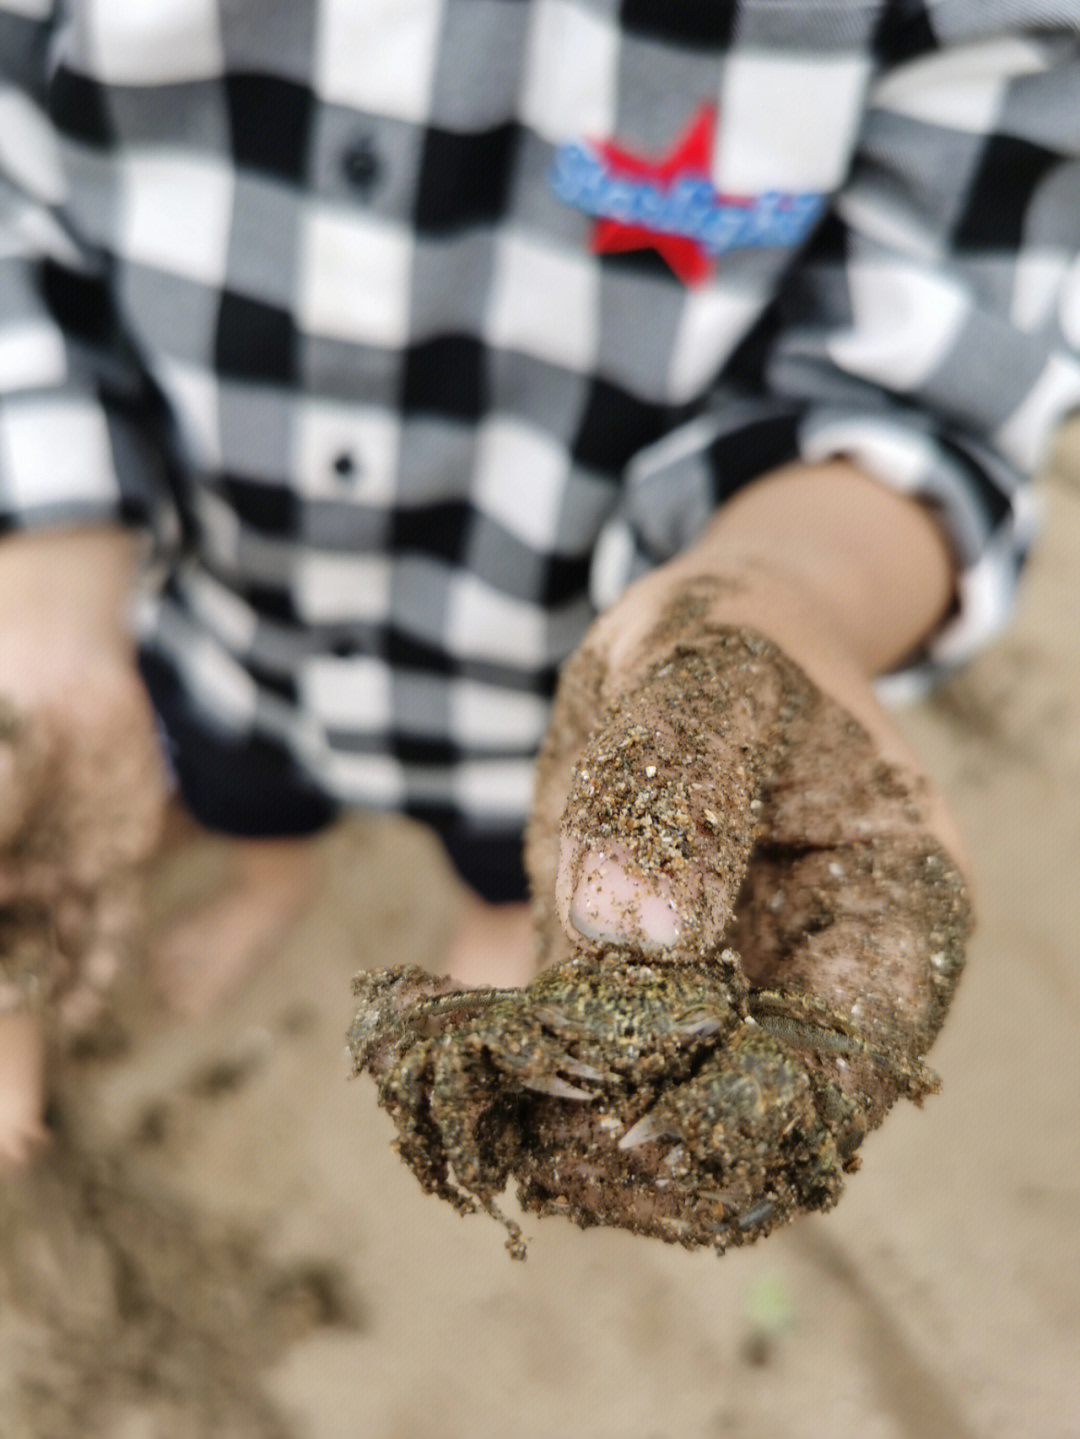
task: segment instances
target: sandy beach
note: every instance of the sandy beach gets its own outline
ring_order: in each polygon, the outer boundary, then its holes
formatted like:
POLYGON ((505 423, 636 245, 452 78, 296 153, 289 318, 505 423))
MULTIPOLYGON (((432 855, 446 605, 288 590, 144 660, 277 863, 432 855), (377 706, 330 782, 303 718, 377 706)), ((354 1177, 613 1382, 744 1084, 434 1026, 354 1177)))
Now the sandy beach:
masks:
MULTIPOLYGON (((352 819, 321 840, 326 875, 315 905, 286 933, 257 977, 205 1022, 177 1023, 154 998, 137 966, 123 979, 111 1022, 65 1057, 55 1076, 55 1148, 34 1173, 0 1189, 0 1436, 22 1439, 782 1439, 1080 1439, 1080 890, 1080 425, 1073 425, 1044 484, 1046 526, 1011 629, 957 680, 902 720, 953 801, 974 856, 980 921, 954 1011, 930 1058, 944 1085, 921 1111, 904 1104, 871 1139, 838 1207, 717 1260, 615 1232, 580 1232, 559 1219, 527 1220, 528 1261, 511 1263, 499 1227, 426 1197, 391 1149, 391 1125, 366 1081, 347 1082, 352 973, 399 962, 436 966, 458 892, 431 838, 400 820, 352 819)), ((229 845, 207 838, 173 846, 150 877, 149 937, 229 880, 229 845)))

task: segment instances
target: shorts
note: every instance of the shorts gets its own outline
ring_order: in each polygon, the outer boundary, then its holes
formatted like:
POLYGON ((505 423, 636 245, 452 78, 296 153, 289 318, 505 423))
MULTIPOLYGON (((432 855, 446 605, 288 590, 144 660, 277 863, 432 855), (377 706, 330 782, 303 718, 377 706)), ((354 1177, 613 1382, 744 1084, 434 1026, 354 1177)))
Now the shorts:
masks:
MULTIPOLYGON (((158 655, 144 651, 139 657, 142 676, 162 729, 168 755, 183 801, 197 820, 208 829, 240 837, 283 837, 311 835, 331 824, 347 806, 323 791, 308 778, 285 749, 260 736, 237 740, 208 726, 170 665, 158 655)), ((493 903, 525 900, 529 890, 523 864, 521 830, 501 832, 474 829, 457 811, 421 806, 407 808, 406 813, 435 830, 459 876, 484 899, 493 903)))

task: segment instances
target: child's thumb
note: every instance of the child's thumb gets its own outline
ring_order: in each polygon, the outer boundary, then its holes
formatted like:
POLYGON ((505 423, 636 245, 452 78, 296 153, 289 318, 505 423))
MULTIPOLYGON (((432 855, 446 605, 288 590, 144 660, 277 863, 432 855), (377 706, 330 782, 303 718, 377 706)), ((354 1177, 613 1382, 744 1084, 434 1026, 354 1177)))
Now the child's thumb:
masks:
POLYGON ((754 638, 738 631, 720 631, 691 646, 680 646, 652 667, 610 706, 589 737, 575 769, 562 823, 555 898, 562 924, 573 940, 626 944, 657 955, 707 954, 719 944, 730 920, 758 827, 759 787, 774 754, 783 686, 780 673, 755 646, 754 638))

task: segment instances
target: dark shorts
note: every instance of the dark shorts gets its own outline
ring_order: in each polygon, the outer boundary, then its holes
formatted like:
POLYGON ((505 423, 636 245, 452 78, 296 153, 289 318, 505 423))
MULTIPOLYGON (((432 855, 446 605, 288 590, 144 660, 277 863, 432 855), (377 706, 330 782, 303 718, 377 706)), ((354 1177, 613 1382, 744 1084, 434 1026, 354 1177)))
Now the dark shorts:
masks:
MULTIPOLYGON (((202 825, 218 832, 242 837, 301 836, 318 832, 339 817, 343 806, 308 779, 285 750, 262 738, 235 740, 210 728, 193 704, 170 665, 154 654, 140 654, 140 669, 159 720, 181 796, 189 810, 202 825)), ((461 879, 491 903, 521 900, 528 896, 520 832, 496 833, 471 829, 457 813, 422 807, 408 809, 407 814, 435 829, 461 879)))

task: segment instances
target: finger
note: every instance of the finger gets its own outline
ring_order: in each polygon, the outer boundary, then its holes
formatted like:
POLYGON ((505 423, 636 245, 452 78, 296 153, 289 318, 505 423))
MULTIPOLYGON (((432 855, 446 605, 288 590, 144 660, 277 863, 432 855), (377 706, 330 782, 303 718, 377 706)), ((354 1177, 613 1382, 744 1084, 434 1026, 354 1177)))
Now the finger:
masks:
POLYGON ((965 848, 956 825, 941 795, 922 771, 917 760, 886 715, 868 693, 860 696, 864 713, 862 722, 796 669, 793 682, 797 697, 785 725, 785 740, 774 771, 762 792, 762 828, 774 843, 800 847, 855 843, 885 836, 930 833, 954 859, 968 880, 965 848))
POLYGON ((106 1007, 109 994, 119 972, 126 947, 122 936, 92 932, 84 937, 84 945, 80 952, 67 960, 65 978, 58 987, 56 1006, 61 1026, 72 1033, 85 1032, 100 1018, 106 1007))
POLYGON ((960 975, 971 914, 960 871, 928 835, 883 838, 797 853, 766 849, 755 855, 746 878, 730 938, 753 985, 789 997, 805 996, 809 1000, 801 1039, 814 1049, 815 1005, 834 1016, 857 1042, 846 1052, 821 1043, 820 1062, 833 1068, 840 1087, 857 1094, 880 1116, 903 1089, 903 1059, 923 1054, 940 1028, 960 975), (891 1054, 897 1062, 891 1066, 880 1059, 891 1054))
POLYGON ((581 937, 620 940, 670 954, 707 951, 718 944, 730 919, 758 826, 758 789, 775 761, 787 691, 788 669, 775 647, 743 631, 716 629, 693 646, 679 645, 611 704, 588 739, 574 770, 563 822, 556 883, 557 904, 564 925, 581 937))
POLYGON ((567 661, 561 669, 550 721, 537 758, 535 792, 524 839, 524 861, 528 877, 535 928, 542 949, 538 957, 542 967, 555 962, 568 945, 567 933, 559 924, 554 905, 559 864, 560 824, 566 805, 575 762, 605 706, 603 695, 607 669, 602 651, 587 641, 567 661))
POLYGON ((65 974, 58 993, 57 1007, 62 1025, 73 1032, 86 1030, 101 1016, 119 971, 130 952, 140 913, 138 885, 131 874, 120 874, 98 890, 87 894, 69 893, 57 909, 56 932, 64 956, 65 974))
POLYGON ((40 1121, 28 1121, 24 1126, 0 1138, 0 1174, 16 1172, 28 1168, 50 1145, 52 1137, 47 1127, 40 1121))
POLYGON ((16 709, 0 696, 0 855, 11 848, 23 834, 34 811, 40 803, 47 787, 54 747, 41 726, 28 723, 16 709))
POLYGON ((564 836, 556 889, 556 906, 564 929, 598 943, 624 944, 633 935, 640 949, 651 953, 676 946, 681 936, 680 918, 672 884, 664 874, 653 875, 647 883, 633 871, 632 857, 625 847, 614 843, 610 848, 586 850, 574 835, 564 836))
POLYGON ((57 1001, 57 1012, 61 1026, 71 1034, 78 1035, 90 1030, 102 1016, 106 1006, 107 988, 118 968, 118 958, 112 950, 104 949, 96 952, 92 958, 95 974, 101 978, 100 984, 90 983, 90 975, 81 970, 79 980, 61 994, 57 1001))

